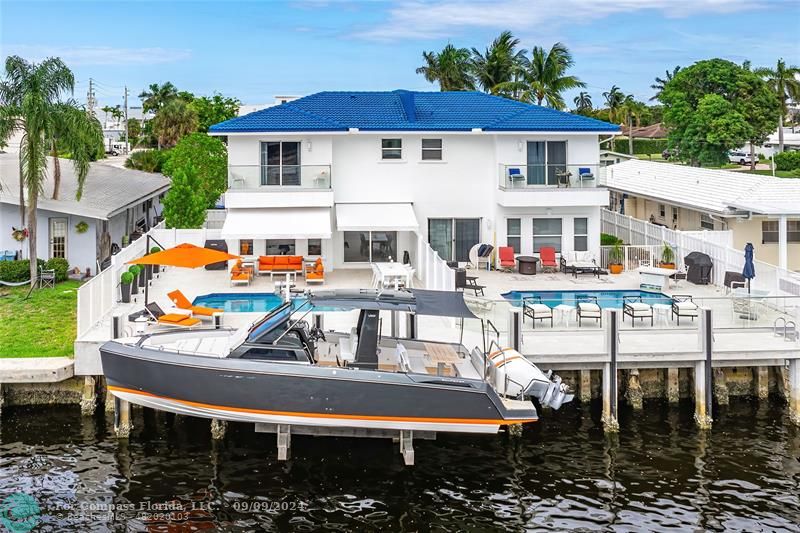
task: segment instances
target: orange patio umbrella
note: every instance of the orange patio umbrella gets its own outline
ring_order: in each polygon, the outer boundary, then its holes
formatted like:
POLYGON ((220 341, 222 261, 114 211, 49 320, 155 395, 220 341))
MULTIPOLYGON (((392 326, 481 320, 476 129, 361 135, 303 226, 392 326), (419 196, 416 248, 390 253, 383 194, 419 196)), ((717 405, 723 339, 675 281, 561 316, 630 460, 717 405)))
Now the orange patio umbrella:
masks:
MULTIPOLYGON (((197 268, 206 266, 212 264, 240 258, 241 257, 221 251, 200 247, 187 243, 183 243, 172 248, 149 254, 137 259, 128 262, 128 264, 168 266, 173 266, 187 268, 197 268)), ((148 296, 148 283, 145 286, 145 304, 147 304, 148 296)))

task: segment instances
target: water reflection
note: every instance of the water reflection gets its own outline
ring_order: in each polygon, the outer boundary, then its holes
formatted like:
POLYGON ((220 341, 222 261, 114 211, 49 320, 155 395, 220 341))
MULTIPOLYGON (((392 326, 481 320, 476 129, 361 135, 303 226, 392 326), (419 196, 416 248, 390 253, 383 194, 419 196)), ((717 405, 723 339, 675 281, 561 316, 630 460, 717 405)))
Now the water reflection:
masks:
POLYGON ((78 408, 5 408, 0 433, 0 496, 22 491, 34 495, 43 509, 43 528, 81 530, 126 529, 137 531, 163 530, 176 523, 142 514, 141 509, 165 504, 183 511, 177 523, 198 529, 308 531, 323 527, 345 529, 519 531, 534 529, 608 529, 795 530, 800 517, 800 431, 789 424, 780 403, 735 401, 718 418, 710 433, 695 430, 691 406, 647 405, 643 412, 620 409, 621 432, 616 437, 603 434, 598 408, 569 407, 557 413, 547 413, 541 424, 528 428, 521 437, 440 435, 436 441, 415 441, 417 466, 405 468, 394 444, 384 440, 293 437, 292 461, 277 462, 274 434, 256 434, 249 425, 230 425, 224 442, 212 442, 207 421, 135 409, 131 441, 118 443, 111 435, 112 417, 81 418, 78 408), (119 509, 112 515, 90 511, 114 504, 119 509), (84 506, 85 513, 73 517, 66 511, 84 506))

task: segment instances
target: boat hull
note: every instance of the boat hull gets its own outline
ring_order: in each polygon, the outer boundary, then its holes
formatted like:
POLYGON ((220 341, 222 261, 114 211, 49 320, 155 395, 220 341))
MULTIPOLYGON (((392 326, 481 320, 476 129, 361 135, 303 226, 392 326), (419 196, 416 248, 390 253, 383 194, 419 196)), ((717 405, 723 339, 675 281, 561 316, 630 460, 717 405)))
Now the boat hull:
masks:
POLYGON ((109 390, 119 398, 139 405, 180 414, 233 421, 279 424, 380 429, 482 433, 496 433, 501 425, 536 421, 536 408, 508 410, 491 387, 481 381, 445 377, 288 364, 236 359, 221 359, 156 351, 111 341, 101 347, 101 356, 109 390))

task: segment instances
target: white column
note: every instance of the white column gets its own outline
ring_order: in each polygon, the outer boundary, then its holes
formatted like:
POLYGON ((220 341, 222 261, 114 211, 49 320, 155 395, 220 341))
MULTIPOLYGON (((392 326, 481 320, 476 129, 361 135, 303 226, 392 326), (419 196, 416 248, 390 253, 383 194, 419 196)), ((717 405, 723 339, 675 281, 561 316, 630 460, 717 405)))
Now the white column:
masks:
POLYGON ((782 214, 779 218, 779 231, 778 242, 779 240, 778 257, 779 267, 784 270, 788 270, 788 249, 787 242, 788 238, 787 233, 787 216, 782 214))

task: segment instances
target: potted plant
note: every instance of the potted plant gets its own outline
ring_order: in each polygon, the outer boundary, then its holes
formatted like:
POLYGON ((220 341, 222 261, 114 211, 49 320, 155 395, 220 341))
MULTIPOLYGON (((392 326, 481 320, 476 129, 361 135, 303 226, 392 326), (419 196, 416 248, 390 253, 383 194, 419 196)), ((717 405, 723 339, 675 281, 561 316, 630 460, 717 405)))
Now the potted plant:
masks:
POLYGON ((20 242, 24 241, 29 235, 27 228, 20 228, 12 227, 12 237, 15 241, 20 242))
POLYGON ((616 242, 612 247, 609 253, 609 269, 611 274, 620 274, 623 270, 623 259, 624 255, 622 247, 620 242, 616 242))
MULTIPOLYGON (((156 265, 146 265, 145 269, 147 281, 151 280, 155 273, 159 272, 160 266, 156 265)), ((161 251, 161 247, 155 246, 150 249, 149 253, 151 254, 156 253, 161 251)))
POLYGON ((123 303, 130 303, 131 299, 131 287, 134 279, 134 275, 130 272, 126 271, 121 274, 120 281, 120 285, 123 303))
POLYGON ((142 268, 138 265, 131 265, 128 270, 132 277, 131 280, 132 281, 131 286, 131 294, 138 294, 138 277, 142 268))
POLYGON ((664 243, 661 254, 661 260, 660 264, 661 268, 675 269, 674 256, 674 251, 668 243, 664 243))

